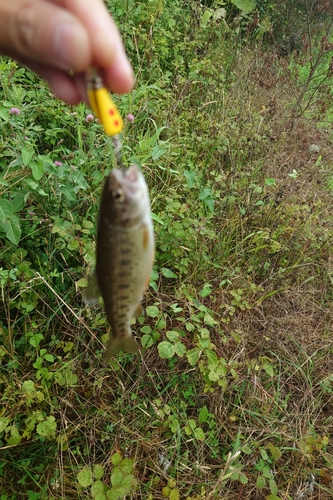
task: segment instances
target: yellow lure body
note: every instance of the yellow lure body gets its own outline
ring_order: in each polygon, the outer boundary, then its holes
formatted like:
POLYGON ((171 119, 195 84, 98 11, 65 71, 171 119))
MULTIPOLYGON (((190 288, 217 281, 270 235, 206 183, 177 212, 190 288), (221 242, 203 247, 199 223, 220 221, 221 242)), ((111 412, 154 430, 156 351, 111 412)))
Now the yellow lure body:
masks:
POLYGON ((105 87, 101 85, 101 78, 93 76, 88 83, 87 94, 92 110, 103 126, 106 134, 112 136, 119 134, 123 128, 123 121, 121 116, 109 93, 105 87))

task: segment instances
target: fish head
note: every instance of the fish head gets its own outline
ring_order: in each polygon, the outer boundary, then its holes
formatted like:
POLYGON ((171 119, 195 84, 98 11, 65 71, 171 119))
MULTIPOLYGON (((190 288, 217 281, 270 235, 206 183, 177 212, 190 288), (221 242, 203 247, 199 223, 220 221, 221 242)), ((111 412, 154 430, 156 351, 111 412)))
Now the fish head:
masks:
POLYGON ((141 222, 144 217, 149 210, 149 203, 148 190, 143 175, 135 165, 125 171, 116 168, 111 171, 105 182, 103 197, 103 203, 107 207, 107 211, 112 220, 112 222, 121 226, 131 227, 141 222))

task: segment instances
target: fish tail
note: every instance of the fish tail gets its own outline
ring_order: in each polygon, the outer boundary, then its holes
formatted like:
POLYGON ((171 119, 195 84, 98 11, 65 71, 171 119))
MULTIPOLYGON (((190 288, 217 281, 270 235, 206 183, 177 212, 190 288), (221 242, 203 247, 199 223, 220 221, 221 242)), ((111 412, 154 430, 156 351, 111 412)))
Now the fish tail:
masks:
POLYGON ((123 351, 129 353, 138 353, 139 350, 138 345, 133 336, 132 331, 129 336, 128 334, 117 338, 111 337, 111 338, 108 344, 106 352, 104 356, 104 360, 107 361, 119 351, 123 351))

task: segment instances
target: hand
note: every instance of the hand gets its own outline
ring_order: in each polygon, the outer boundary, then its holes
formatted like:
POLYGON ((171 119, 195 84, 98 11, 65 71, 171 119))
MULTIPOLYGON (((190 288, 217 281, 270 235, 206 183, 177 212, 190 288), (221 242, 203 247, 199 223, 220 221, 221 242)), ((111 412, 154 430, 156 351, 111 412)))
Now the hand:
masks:
POLYGON ((123 93, 130 91, 133 85, 133 74, 118 31, 102 0, 0 0, 0 54, 9 56, 27 67, 46 80, 57 97, 73 105, 86 99, 84 72, 92 66, 100 69, 106 86, 114 92, 123 93))

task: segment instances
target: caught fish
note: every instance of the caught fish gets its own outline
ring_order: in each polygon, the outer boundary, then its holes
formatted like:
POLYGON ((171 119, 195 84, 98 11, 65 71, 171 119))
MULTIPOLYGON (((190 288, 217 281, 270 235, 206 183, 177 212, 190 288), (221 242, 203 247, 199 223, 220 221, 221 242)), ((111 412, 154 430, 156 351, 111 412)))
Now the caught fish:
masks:
POLYGON ((130 325, 132 318, 142 312, 141 302, 143 294, 149 283, 154 257, 154 241, 153 226, 150 213, 150 205, 147 186, 143 176, 136 166, 132 166, 126 171, 114 168, 108 176, 105 181, 101 199, 97 235, 96 266, 95 273, 90 278, 88 287, 85 291, 84 296, 85 303, 97 303, 99 291, 104 301, 107 318, 112 330, 112 334, 106 351, 105 358, 107 360, 120 350, 133 353, 138 352, 138 346, 134 338, 130 325))

